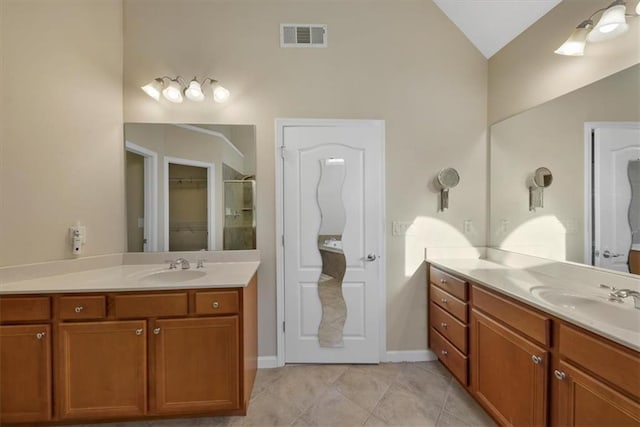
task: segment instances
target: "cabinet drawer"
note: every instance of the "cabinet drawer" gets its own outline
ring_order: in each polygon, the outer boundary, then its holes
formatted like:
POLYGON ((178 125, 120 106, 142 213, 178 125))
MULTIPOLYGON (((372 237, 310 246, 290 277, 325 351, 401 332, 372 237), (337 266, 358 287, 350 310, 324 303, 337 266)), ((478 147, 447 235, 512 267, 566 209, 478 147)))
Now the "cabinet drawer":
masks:
POLYGON ((451 315, 433 303, 430 304, 430 326, 436 330, 460 350, 465 356, 468 352, 467 341, 468 331, 468 327, 457 320, 451 315))
POLYGON ((430 287, 430 300, 437 305, 454 316, 463 323, 468 323, 468 304, 458 299, 452 295, 431 284, 430 287))
POLYGON ((472 286, 472 305, 477 308, 517 330, 525 335, 546 346, 550 346, 550 337, 551 319, 526 308, 521 305, 498 296, 482 289, 476 286, 472 286))
POLYGON ((121 295, 115 295, 113 302, 113 312, 116 318, 131 318, 154 317, 188 315, 188 302, 187 293, 164 293, 162 294, 121 295))
POLYGON ((436 354, 438 358, 452 373, 464 386, 468 385, 468 358, 460 352, 444 338, 434 329, 432 327, 431 340, 431 348, 436 354))
POLYGON ((4 297, 0 299, 0 322, 21 321, 36 321, 49 320, 51 315, 50 302, 49 297, 4 297))
POLYGON ((195 310, 196 314, 228 314, 237 313, 239 310, 239 296, 237 291, 209 291, 205 292, 197 292, 195 298, 195 310))
POLYGON ((100 319, 106 317, 106 301, 105 296, 99 295, 101 296, 69 296, 59 297, 57 301, 57 315, 62 320, 93 319, 100 319))
POLYGON ((463 301, 468 301, 468 295, 467 282, 442 271, 434 267, 430 267, 430 282, 439 287, 463 301))
POLYGON ((596 338, 561 323, 559 330, 559 350, 562 356, 582 366, 621 389, 625 390, 635 396, 640 398, 640 355, 636 352, 621 350, 602 339, 596 338))

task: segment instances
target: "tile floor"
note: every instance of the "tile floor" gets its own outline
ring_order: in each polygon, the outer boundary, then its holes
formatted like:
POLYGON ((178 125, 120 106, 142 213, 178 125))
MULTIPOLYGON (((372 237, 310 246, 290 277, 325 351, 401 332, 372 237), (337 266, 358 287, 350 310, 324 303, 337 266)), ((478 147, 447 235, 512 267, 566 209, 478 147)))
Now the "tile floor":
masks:
POLYGON ((97 427, 178 427, 213 426, 329 426, 333 427, 378 426, 449 426, 453 427, 476 426, 495 426, 495 424, 440 364, 440 362, 392 363, 376 365, 307 365, 259 370, 257 376, 247 417, 214 417, 90 425, 97 427))

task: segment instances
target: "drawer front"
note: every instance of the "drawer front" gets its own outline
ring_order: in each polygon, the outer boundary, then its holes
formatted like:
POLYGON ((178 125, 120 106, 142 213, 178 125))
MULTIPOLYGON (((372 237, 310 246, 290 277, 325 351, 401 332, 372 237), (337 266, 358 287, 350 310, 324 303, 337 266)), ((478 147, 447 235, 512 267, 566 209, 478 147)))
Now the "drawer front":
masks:
POLYGON ((113 313, 116 318, 132 318, 155 317, 188 315, 188 300, 187 293, 171 293, 169 294, 154 294, 132 295, 116 295, 113 300, 113 313))
POLYGON ((446 338, 461 351, 464 355, 468 354, 468 327, 460 322, 451 315, 433 303, 430 303, 430 326, 433 328, 446 338))
POLYGON ((434 267, 430 267, 430 282, 463 301, 468 301, 468 288, 467 282, 442 271, 434 267))
POLYGON ((2 297, 0 300, 0 322, 23 321, 36 321, 49 320, 51 316, 50 297, 2 297))
POLYGON ((468 385, 468 358, 460 352, 435 330, 432 327, 431 340, 431 348, 436 354, 438 358, 452 373, 464 386, 468 385))
POLYGON ((239 298, 238 291, 209 291, 205 292, 196 292, 195 301, 195 310, 196 314, 205 314, 209 315, 214 314, 231 314, 239 312, 239 298))
POLYGON ((603 339, 594 337, 561 323, 559 330, 559 349, 561 356, 578 364, 623 390, 627 391, 636 397, 640 397, 640 354, 631 350, 624 351, 603 339))
POLYGON ((63 296, 65 297, 58 297, 57 312, 58 317, 62 320, 95 319, 106 318, 106 300, 105 296, 63 296))
POLYGON ((548 347, 550 346, 550 337, 551 319, 526 308, 521 305, 498 296, 482 289, 476 286, 472 286, 472 305, 493 317, 501 321, 536 341, 548 347))
POLYGON ((430 284, 430 300, 437 305, 454 316, 463 323, 468 323, 468 304, 458 299, 452 295, 444 291, 432 284, 430 284))

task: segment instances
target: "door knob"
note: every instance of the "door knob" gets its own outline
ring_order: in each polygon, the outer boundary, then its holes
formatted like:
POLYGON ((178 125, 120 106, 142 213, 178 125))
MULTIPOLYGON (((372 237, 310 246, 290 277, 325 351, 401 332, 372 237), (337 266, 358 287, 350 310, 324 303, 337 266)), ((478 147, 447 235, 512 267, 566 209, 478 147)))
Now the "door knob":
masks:
POLYGON ((606 258, 614 258, 621 257, 624 255, 622 254, 613 253, 608 250, 604 250, 602 254, 603 257, 606 258))
POLYGON ((372 253, 368 254, 365 260, 368 262, 372 262, 376 260, 377 259, 377 255, 376 255, 372 253))

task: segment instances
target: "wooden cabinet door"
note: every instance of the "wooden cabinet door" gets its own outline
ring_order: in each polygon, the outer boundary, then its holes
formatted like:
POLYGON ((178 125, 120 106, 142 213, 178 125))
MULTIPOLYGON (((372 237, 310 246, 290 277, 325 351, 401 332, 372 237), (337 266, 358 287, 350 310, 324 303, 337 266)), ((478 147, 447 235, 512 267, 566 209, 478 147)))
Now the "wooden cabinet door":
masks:
POLYGON ((203 412, 220 409, 239 409, 239 324, 238 315, 210 318, 166 319, 154 321, 151 343, 153 362, 153 368, 150 375, 150 388, 152 392, 151 407, 154 412, 165 414, 172 413, 203 412))
POLYGON ((472 312, 471 344, 471 381, 473 394, 502 425, 527 426, 539 426, 547 424, 547 380, 548 352, 499 323, 474 310, 472 312))
POLYGON ((58 328, 57 369, 57 393, 59 417, 63 419, 94 419, 143 415, 146 411, 147 369, 146 359, 147 355, 146 320, 78 323, 61 323, 58 328))
POLYGON ((554 378, 557 400, 554 406, 554 424, 560 426, 618 426, 640 426, 640 404, 627 398, 594 378, 561 360, 559 369, 554 370, 554 378))
POLYGON ((18 325, 14 326, 0 326, 0 423, 27 422, 48 421, 51 417, 52 394, 51 345, 51 327, 47 325, 18 325))

